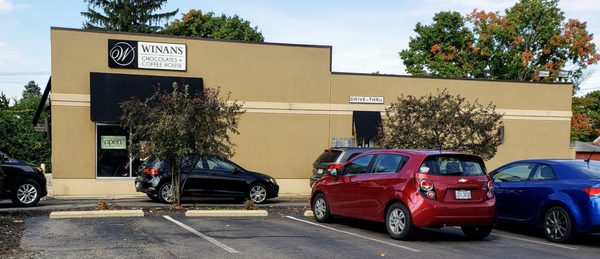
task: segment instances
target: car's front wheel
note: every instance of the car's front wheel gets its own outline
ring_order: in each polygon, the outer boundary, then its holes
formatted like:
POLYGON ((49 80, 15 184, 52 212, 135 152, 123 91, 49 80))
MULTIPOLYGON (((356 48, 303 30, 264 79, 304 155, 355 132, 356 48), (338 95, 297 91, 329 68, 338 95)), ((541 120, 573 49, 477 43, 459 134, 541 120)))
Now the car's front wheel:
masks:
POLYGON ((404 240, 408 239, 412 237, 416 229, 412 222, 410 214, 407 208, 401 203, 398 202, 391 205, 387 211, 385 219, 386 228, 390 236, 394 239, 400 240, 404 240))
POLYGON ((26 207, 35 206, 39 202, 40 198, 40 190, 41 190, 40 186, 35 180, 27 179, 19 184, 16 189, 12 196, 12 202, 19 206, 26 207))
POLYGON ((251 186, 248 196, 249 196, 250 200, 257 204, 263 203, 266 201, 267 197, 267 190, 265 186, 262 184, 258 183, 251 186))
POLYGON ((546 213, 544 217, 544 232, 547 239, 553 242, 562 243, 568 242, 572 237, 574 233, 573 222, 570 215, 567 210, 560 206, 556 206, 549 209, 546 213))
POLYGON ((167 181, 158 186, 158 193, 157 197, 160 202, 165 203, 172 203, 174 198, 173 187, 172 183, 169 181, 167 181))
POLYGON ((492 231, 492 227, 490 226, 463 226, 461 228, 463 232, 468 239, 475 240, 480 240, 490 235, 492 231))

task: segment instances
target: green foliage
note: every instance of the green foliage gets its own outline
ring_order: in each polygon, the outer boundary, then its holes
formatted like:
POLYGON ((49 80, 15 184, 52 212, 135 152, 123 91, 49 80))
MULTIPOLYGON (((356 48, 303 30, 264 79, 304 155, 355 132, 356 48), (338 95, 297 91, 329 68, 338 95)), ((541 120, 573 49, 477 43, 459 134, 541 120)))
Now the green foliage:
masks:
POLYGON ((25 84, 25 91, 24 89, 22 93, 23 99, 25 99, 40 98, 41 96, 41 90, 39 86, 34 82, 36 81, 30 80, 26 86, 25 84))
POLYGON ((238 130, 239 120, 242 113, 240 103, 229 101, 229 96, 225 99, 219 98, 219 89, 206 88, 201 93, 189 93, 187 86, 183 88, 174 83, 172 93, 164 93, 157 89, 153 96, 144 101, 134 98, 120 104, 123 110, 122 125, 131 130, 130 150, 135 155, 139 154, 143 148, 145 153, 168 161, 173 179, 175 194, 175 204, 179 207, 181 186, 180 171, 184 168, 191 168, 185 165, 195 165, 198 158, 186 159, 186 155, 192 154, 211 155, 223 158, 228 158, 234 154, 234 144, 231 140, 230 134, 239 134, 238 130))
POLYGON ((212 12, 203 14, 202 11, 193 9, 183 15, 181 20, 177 19, 173 22, 166 26, 162 33, 171 35, 190 36, 209 38, 232 40, 252 41, 263 42, 264 38, 258 27, 252 27, 249 21, 245 21, 237 15, 231 16, 227 16, 224 14, 217 16, 212 12))
POLYGON ((471 49, 474 39, 473 33, 465 26, 465 19, 457 12, 440 12, 435 14, 433 25, 424 25, 417 23, 414 31, 419 35, 415 38, 410 37, 409 48, 400 52, 400 56, 403 60, 407 68, 407 72, 414 75, 423 76, 427 75, 445 77, 469 77, 476 73, 469 57, 472 51, 471 49))
MULTIPOLYGON (((41 95, 39 86, 31 80, 25 87, 22 98, 15 100, 15 104, 11 106, 7 97, 2 93, 0 93, 0 150, 17 159, 27 161, 37 165, 44 163, 49 166, 51 162, 51 148, 50 144, 42 133, 36 132, 32 123, 32 120, 40 100, 41 95)), ((41 118, 43 121, 47 114, 43 113, 41 118)))
POLYGON ((386 110, 387 120, 382 121, 382 127, 380 131, 380 142, 385 148, 438 149, 469 152, 480 156, 488 160, 493 157, 502 141, 500 128, 502 124, 501 119, 503 115, 496 113, 494 105, 490 104, 486 106, 482 105, 477 102, 471 103, 459 95, 455 96, 451 94, 446 89, 435 95, 423 96, 419 97, 402 95, 386 110))
POLYGON ((417 36, 410 39, 409 48, 399 53, 410 74, 450 77, 482 78, 504 80, 533 81, 557 81, 560 69, 568 71, 568 80, 574 83, 576 88, 587 77, 586 69, 589 65, 597 63, 600 58, 596 51, 592 35, 588 32, 586 23, 573 19, 566 20, 558 4, 558 0, 521 0, 502 14, 498 12, 488 12, 477 10, 464 17, 455 12, 442 12, 435 14, 433 23, 429 26, 417 24, 415 28, 417 36), (537 71, 549 71, 551 76, 543 78, 537 77, 537 71))
POLYGON ((600 91, 588 92, 585 96, 579 97, 573 97, 572 104, 572 108, 573 116, 571 120, 571 140, 578 141, 589 142, 595 140, 600 134, 600 91))
POLYGON ((88 5, 88 10, 80 13, 86 20, 83 25, 83 29, 89 29, 109 31, 135 32, 140 33, 155 33, 161 30, 163 21, 166 22, 178 12, 178 9, 170 12, 157 13, 167 1, 165 0, 146 0, 142 1, 138 0, 84 0, 88 5))

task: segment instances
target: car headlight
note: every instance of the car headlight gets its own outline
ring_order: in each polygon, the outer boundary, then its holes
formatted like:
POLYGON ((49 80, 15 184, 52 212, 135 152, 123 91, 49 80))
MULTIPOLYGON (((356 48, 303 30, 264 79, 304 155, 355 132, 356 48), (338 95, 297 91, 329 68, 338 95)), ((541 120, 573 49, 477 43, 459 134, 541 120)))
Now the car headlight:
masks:
POLYGON ((275 178, 272 178, 272 177, 268 179, 271 183, 276 184, 276 182, 275 178))

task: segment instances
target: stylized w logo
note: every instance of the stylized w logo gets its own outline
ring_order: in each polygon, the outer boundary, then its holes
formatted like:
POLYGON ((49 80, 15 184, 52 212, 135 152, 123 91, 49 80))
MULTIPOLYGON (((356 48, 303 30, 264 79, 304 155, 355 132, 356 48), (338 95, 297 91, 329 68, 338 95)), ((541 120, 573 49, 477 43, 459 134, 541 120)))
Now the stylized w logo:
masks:
POLYGON ((121 66, 127 66, 131 64, 135 59, 135 47, 134 47, 129 44, 125 42, 117 42, 111 49, 109 53, 110 56, 113 61, 117 64, 121 66))

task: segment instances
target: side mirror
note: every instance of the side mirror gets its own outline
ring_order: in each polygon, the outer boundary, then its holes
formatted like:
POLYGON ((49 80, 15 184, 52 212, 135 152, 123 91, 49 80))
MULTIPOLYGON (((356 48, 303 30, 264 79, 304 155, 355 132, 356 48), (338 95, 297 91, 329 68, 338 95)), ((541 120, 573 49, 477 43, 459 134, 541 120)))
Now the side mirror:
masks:
POLYGON ((339 176, 338 175, 338 169, 334 168, 330 170, 329 173, 331 175, 335 177, 339 176))

